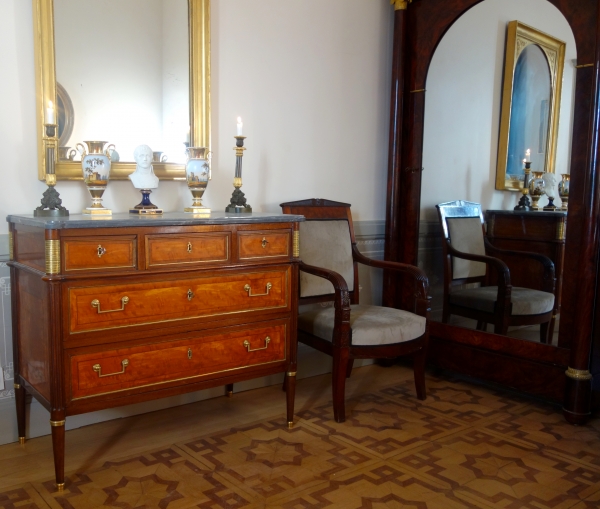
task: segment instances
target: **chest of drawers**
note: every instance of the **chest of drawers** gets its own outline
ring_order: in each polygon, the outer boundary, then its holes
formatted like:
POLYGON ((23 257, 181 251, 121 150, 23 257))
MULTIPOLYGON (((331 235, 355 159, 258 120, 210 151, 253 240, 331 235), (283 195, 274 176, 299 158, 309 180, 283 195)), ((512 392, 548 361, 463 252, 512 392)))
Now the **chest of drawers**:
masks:
POLYGON ((297 270, 300 215, 252 214, 247 217, 216 213, 204 218, 175 213, 156 218, 116 215, 107 220, 74 216, 59 219, 8 216, 9 228, 16 402, 19 438, 25 442, 25 397, 28 392, 50 411, 57 485, 60 490, 64 485, 65 424, 67 416, 160 398, 282 372, 286 373, 287 423, 292 426, 296 368, 297 270))

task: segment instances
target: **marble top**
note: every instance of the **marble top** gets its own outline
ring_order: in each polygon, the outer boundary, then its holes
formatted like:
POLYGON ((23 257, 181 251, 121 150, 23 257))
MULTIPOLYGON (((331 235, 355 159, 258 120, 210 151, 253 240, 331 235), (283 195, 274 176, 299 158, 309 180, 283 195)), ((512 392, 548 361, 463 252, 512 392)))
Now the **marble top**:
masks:
POLYGON ((559 209, 553 211, 537 210, 528 211, 514 210, 494 210, 490 209, 485 212, 488 213, 492 213, 498 215, 521 215, 544 216, 567 216, 567 211, 559 209))
POLYGON ((12 223, 49 229, 92 228, 151 226, 181 226, 227 224, 251 224, 289 222, 300 222, 305 220, 304 216, 278 213, 256 213, 258 212, 240 214, 236 213, 214 212, 206 215, 178 212, 171 212, 160 215, 136 215, 125 213, 114 214, 110 216, 72 215, 64 217, 35 217, 31 215, 7 215, 7 221, 12 223))

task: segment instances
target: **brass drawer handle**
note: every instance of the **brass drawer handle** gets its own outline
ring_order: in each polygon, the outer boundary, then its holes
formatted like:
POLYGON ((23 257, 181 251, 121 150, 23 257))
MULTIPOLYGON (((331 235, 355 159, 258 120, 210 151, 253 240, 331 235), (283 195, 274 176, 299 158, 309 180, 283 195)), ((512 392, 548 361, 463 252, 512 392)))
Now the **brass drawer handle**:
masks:
POLYGON ((243 344, 247 349, 247 352, 251 352, 263 350, 267 349, 268 345, 269 344, 271 340, 269 336, 267 336, 264 341, 265 341, 265 346, 260 348, 252 349, 250 347, 250 342, 247 340, 244 341, 243 344))
POLYGON ((104 248, 100 245, 98 245, 97 250, 97 254, 99 258, 103 256, 106 252, 106 248, 104 248))
POLYGON ((248 294, 248 296, 252 297, 269 295, 270 290, 272 287, 272 285, 269 281, 266 285, 266 293, 258 294, 252 294, 250 285, 248 284, 244 285, 244 289, 248 294))
POLYGON ((96 364, 92 366, 93 371, 97 372, 99 378, 124 374, 126 368, 129 364, 129 359, 125 359, 121 362, 122 366, 122 370, 118 372, 113 373, 103 374, 101 372, 102 369, 100 364, 96 364))
POLYGON ((188 253, 192 253, 192 249, 193 247, 191 242, 188 242, 187 247, 187 251, 188 253))
POLYGON ((195 296, 194 292, 190 289, 188 289, 187 296, 188 301, 191 301, 195 296))
POLYGON ((100 308, 100 302, 98 299, 94 299, 91 303, 92 307, 93 307, 97 308, 97 312, 98 314, 105 313, 110 313, 115 312, 124 311, 125 307, 125 305, 129 302, 129 298, 127 296, 123 296, 121 300, 121 308, 117 309, 109 310, 104 310, 103 312, 100 308))
POLYGON ((188 348, 187 355, 188 359, 191 360, 192 358, 192 349, 190 348, 188 348))
POLYGON ((266 248, 266 247, 268 243, 268 242, 264 236, 261 242, 262 247, 265 248, 266 248))

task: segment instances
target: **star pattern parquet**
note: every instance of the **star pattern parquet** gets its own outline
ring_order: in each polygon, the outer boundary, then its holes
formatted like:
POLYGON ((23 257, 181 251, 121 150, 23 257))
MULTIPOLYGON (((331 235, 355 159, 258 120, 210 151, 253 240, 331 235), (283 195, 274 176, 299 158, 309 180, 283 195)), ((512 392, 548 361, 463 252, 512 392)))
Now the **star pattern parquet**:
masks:
POLYGON ((0 509, 27 508, 91 509, 105 507, 132 509, 242 508, 287 509, 323 508, 358 509, 453 509, 464 508, 491 509, 587 509, 600 507, 600 419, 580 428, 567 424, 557 407, 458 379, 428 376, 428 400, 417 401, 411 379, 349 398, 346 423, 335 423, 329 401, 299 409, 295 426, 289 430, 282 416, 230 428, 122 458, 115 457, 83 472, 69 473, 64 492, 56 492, 52 479, 1 490, 0 509))

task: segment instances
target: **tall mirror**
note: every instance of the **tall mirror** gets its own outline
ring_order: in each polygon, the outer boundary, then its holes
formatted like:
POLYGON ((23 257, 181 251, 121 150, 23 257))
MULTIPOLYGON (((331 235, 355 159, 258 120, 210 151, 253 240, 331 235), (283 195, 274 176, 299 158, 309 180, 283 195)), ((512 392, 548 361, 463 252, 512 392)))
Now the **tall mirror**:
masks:
POLYGON ((133 149, 140 144, 149 144, 156 153, 155 172, 162 180, 184 178, 185 146, 210 146, 210 0, 34 0, 37 85, 39 179, 45 179, 46 146, 59 147, 56 174, 58 179, 82 179, 78 155, 72 149, 77 143, 89 140, 104 140, 115 145, 110 179, 123 179, 134 170, 133 149), (59 128, 55 137, 46 136, 45 124, 52 120, 51 109, 55 104, 57 108, 56 122, 59 128))
POLYGON ((496 181, 496 190, 523 188, 525 163, 529 161, 532 171, 554 172, 557 136, 559 124, 560 106, 565 50, 565 42, 515 20, 508 23, 506 38, 506 45, 496 181))
MULTIPOLYGON (((424 133, 420 230, 419 263, 429 275, 431 284, 433 320, 441 321, 444 296, 444 277, 442 247, 442 230, 435 206, 446 201, 464 200, 481 204, 489 237, 506 235, 503 248, 544 253, 545 245, 564 250, 566 230, 566 212, 527 212, 528 216, 516 217, 513 210, 521 194, 496 190, 496 167, 502 155, 498 153, 501 119, 505 46, 508 24, 515 19, 566 42, 561 101, 558 107, 555 162, 556 174, 569 173, 576 52, 574 36, 566 18, 547 0, 485 0, 469 10, 452 25, 437 47, 427 74, 424 133), (537 226, 542 219, 549 225, 542 233, 537 226), (510 220, 517 227, 510 233, 505 226, 510 220), (535 228, 531 226, 530 219, 535 222, 535 228)), ((539 325, 509 327, 507 336, 540 343, 539 325)), ((476 319, 453 315, 446 322, 455 327, 474 329, 478 326, 476 319)), ((559 347, 558 338, 560 310, 554 309, 552 344, 559 347)), ((528 270, 511 274, 515 286, 533 275, 528 270)), ((555 263, 559 299, 562 268, 559 264, 570 262, 557 257, 555 263)), ((539 138, 541 112, 538 107, 536 118, 530 120, 537 123, 539 138)), ((541 63, 548 67, 545 55, 532 55, 532 59, 542 56, 541 63)), ((540 201, 541 208, 549 202, 545 195, 540 201)), ((493 332, 493 325, 488 323, 486 331, 493 332)), ((519 161, 526 157, 523 149, 519 161)))

